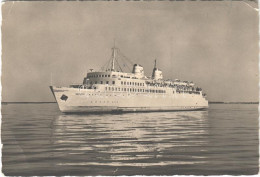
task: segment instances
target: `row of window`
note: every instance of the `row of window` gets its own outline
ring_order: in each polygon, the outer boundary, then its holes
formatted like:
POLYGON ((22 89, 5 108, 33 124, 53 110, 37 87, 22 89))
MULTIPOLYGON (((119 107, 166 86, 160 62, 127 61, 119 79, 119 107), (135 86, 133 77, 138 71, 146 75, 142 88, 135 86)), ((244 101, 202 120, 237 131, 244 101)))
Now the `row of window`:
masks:
POLYGON ((131 85, 140 86, 144 86, 144 83, 131 82, 121 81, 121 85, 131 85))
MULTIPOLYGON (((102 77, 110 77, 110 75, 88 75, 89 78, 93 78, 102 77)), ((119 77, 123 78, 132 78, 130 76, 124 76, 122 75, 119 77)), ((136 77, 132 77, 133 80, 134 79, 138 79, 136 77)), ((112 75, 112 77, 116 77, 116 75, 112 75)))
MULTIPOLYGON (((102 103, 102 101, 91 101, 91 103, 102 103)), ((118 101, 110 101, 110 103, 118 103, 118 101)), ((109 103, 109 101, 103 101, 103 103, 109 103)))
MULTIPOLYGON (((121 85, 129 85, 140 86, 144 86, 144 83, 130 82, 121 81, 121 85)), ((91 81, 88 83, 93 84, 99 84, 97 83, 104 84, 109 84, 109 81, 98 81, 100 82, 97 81, 93 82, 91 81)), ((112 81, 113 86, 115 83, 115 81, 112 81)))
POLYGON ((165 90, 161 90, 147 89, 143 89, 127 88, 122 88, 118 87, 120 88, 114 87, 105 87, 105 90, 108 91, 118 91, 133 92, 141 92, 145 93, 143 92, 148 93, 166 93, 166 92, 165 90))
POLYGON ((89 75, 89 78, 102 77, 110 77, 110 75, 89 75))
MULTIPOLYGON (((99 84, 97 83, 104 84, 109 84, 109 81, 102 81, 98 82, 96 81, 94 82, 90 81, 89 84, 99 84)), ((112 81, 112 84, 115 84, 115 81, 112 81)))

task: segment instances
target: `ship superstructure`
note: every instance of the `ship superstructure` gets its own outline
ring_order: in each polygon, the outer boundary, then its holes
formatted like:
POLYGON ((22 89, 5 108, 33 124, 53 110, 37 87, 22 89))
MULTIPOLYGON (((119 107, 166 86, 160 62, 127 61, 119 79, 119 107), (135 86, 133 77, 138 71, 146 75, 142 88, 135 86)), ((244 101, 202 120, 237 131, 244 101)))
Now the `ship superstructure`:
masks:
POLYGON ((161 111, 198 110, 208 108, 208 102, 206 99, 206 94, 202 94, 202 89, 195 86, 194 82, 182 81, 178 79, 172 80, 164 80, 161 70, 156 67, 156 59, 151 78, 144 75, 144 70, 142 66, 138 64, 134 64, 131 73, 123 72, 119 64, 119 69, 114 68, 117 63, 118 65, 117 56, 119 49, 112 47, 112 57, 106 69, 102 71, 95 71, 91 70, 84 79, 82 84, 72 85, 68 87, 64 87, 50 86, 52 92, 58 104, 60 111, 66 113, 97 112, 128 112, 161 111))

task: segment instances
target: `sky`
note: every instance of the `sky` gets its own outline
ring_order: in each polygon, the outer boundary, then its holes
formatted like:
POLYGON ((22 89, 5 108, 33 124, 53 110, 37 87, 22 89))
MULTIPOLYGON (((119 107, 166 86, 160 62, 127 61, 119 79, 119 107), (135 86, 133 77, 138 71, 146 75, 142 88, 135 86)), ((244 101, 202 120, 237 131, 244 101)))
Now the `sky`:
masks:
POLYGON ((142 64, 146 76, 151 76, 155 58, 157 61, 157 67, 161 69, 165 79, 176 79, 192 81, 204 90, 209 101, 258 101, 259 66, 258 61, 258 12, 253 8, 258 6, 253 2, 234 1, 180 2, 159 1, 145 2, 100 2, 96 1, 72 2, 65 1, 37 2, 5 2, 2 7, 2 101, 55 101, 49 87, 51 85, 67 85, 81 83, 89 69, 99 70, 110 58, 114 40, 122 53, 134 63, 142 64))

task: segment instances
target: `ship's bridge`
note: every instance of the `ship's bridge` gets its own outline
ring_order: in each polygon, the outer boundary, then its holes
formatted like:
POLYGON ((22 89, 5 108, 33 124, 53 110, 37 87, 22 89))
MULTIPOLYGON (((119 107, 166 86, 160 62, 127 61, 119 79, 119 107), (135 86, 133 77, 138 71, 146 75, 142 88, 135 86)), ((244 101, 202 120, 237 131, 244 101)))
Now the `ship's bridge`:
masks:
MULTIPOLYGON (((141 80, 146 78, 144 75, 144 70, 142 66, 138 64, 134 64, 133 68, 132 73, 123 72, 123 71, 118 61, 119 58, 123 58, 126 59, 126 57, 122 54, 121 53, 119 49, 114 46, 112 49, 112 55, 108 63, 105 71, 92 72, 92 71, 86 74, 88 75, 84 78, 83 83, 84 85, 101 84, 117 84, 118 81, 130 81, 130 79, 140 79, 141 82, 141 80)), ((105 67, 102 67, 102 71, 103 69, 105 67)))
POLYGON ((146 78, 143 76, 139 74, 141 73, 135 74, 137 73, 127 73, 116 71, 106 71, 104 72, 89 72, 85 78, 84 77, 83 84, 86 85, 100 84, 115 85, 122 85, 121 82, 125 82, 127 83, 134 82, 139 84, 137 85, 144 85, 145 81, 142 79, 140 78, 146 78))

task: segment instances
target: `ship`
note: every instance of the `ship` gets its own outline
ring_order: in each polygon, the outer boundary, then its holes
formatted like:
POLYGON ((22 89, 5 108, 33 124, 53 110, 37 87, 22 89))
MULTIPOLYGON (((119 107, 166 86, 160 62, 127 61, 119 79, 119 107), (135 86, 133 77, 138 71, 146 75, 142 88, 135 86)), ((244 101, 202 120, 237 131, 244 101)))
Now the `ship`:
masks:
POLYGON ((145 77, 143 65, 133 63, 132 71, 126 72, 123 71, 119 64, 119 56, 127 59, 115 45, 112 49, 112 54, 106 68, 102 67, 101 69, 96 71, 92 69, 85 76, 82 84, 73 84, 65 87, 63 86, 55 86, 51 85, 50 88, 61 112, 66 113, 99 113, 144 112, 175 111, 186 111, 203 110, 208 108, 208 102, 206 98, 206 94, 202 92, 202 89, 198 87, 191 81, 182 81, 178 79, 173 80, 167 79, 168 80, 163 79, 162 69, 157 68, 156 59, 154 62, 154 66, 151 77, 145 77))

